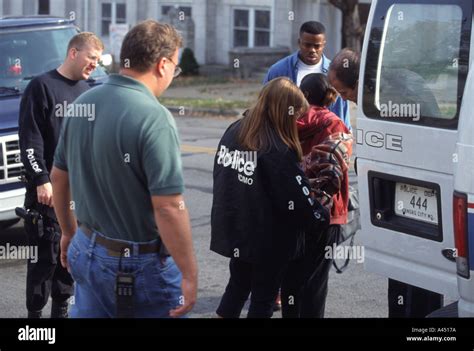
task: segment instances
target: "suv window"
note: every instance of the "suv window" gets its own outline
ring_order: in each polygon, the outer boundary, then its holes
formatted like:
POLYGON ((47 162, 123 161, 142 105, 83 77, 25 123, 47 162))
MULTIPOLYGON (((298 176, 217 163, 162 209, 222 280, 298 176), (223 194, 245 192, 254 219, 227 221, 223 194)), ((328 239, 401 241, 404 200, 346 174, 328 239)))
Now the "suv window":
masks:
MULTIPOLYGON (((70 27, 66 28, 57 28, 29 31, 10 31, 0 32, 0 87, 16 87, 23 91, 26 86, 33 77, 58 67, 64 60, 66 54, 68 42, 78 32, 75 28, 70 27)), ((92 78, 96 78, 106 75, 105 71, 99 66, 92 76, 92 78)))
POLYGON ((426 125, 450 128, 456 128, 463 91, 468 67, 471 20, 464 21, 463 12, 468 10, 460 6, 471 1, 445 1, 440 7, 439 2, 422 4, 413 4, 403 1, 389 6, 386 1, 382 1, 376 10, 376 20, 370 34, 370 40, 367 55, 363 105, 365 115, 372 118, 384 118, 403 123, 421 123, 426 125))

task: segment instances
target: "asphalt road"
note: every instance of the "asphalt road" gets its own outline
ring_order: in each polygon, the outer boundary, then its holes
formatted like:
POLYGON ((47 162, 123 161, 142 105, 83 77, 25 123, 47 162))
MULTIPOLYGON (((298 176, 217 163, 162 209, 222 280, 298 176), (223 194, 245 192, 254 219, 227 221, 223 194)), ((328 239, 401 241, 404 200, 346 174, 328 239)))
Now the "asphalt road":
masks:
MULTIPOLYGON (((182 153, 186 186, 185 198, 191 217, 194 242, 200 271, 199 280, 198 302, 189 317, 207 318, 215 316, 214 312, 224 291, 228 278, 228 259, 209 251, 210 235, 210 212, 212 200, 212 175, 213 159, 218 142, 226 128, 233 120, 214 118, 189 118, 179 117, 177 121, 182 143, 182 153)), ((348 269, 342 274, 338 274, 332 269, 330 274, 329 289, 326 310, 326 318, 350 318, 387 317, 387 280, 380 276, 365 272, 362 264, 352 260, 348 269)), ((0 318, 17 318, 26 317, 25 300, 26 261, 0 260, 0 279, 1 283, 0 306, 0 318)), ((2 232, 0 236, 0 245, 26 245, 21 222, 15 226, 2 232)), ((356 185, 356 176, 352 172, 350 182, 356 185)), ((281 317, 278 311, 273 317, 281 317)), ((45 316, 49 310, 48 305, 45 309, 45 316)), ((355 245, 358 245, 357 235, 355 245)), ((245 310, 241 316, 246 315, 245 310)))

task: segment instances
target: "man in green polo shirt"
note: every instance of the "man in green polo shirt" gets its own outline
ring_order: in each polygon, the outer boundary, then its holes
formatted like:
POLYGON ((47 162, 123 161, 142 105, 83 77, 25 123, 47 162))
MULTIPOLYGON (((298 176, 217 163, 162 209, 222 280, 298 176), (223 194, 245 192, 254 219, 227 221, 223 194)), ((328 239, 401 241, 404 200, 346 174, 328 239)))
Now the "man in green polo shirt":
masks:
POLYGON ((180 317, 190 311, 196 301, 197 285, 197 266, 192 243, 189 216, 182 196, 184 186, 178 136, 175 122, 169 111, 156 100, 180 72, 180 68, 176 65, 181 38, 173 27, 149 20, 141 23, 131 29, 124 39, 121 51, 121 70, 119 75, 112 75, 106 83, 82 95, 74 102, 75 107, 65 120, 55 156, 52 178, 55 209, 63 233, 61 241, 62 264, 68 267, 75 281, 75 303, 71 309, 71 317, 112 317, 121 316, 148 317, 180 317), (94 116, 89 113, 85 119, 81 111, 94 111, 94 116), (77 229, 76 220, 81 224, 77 229))

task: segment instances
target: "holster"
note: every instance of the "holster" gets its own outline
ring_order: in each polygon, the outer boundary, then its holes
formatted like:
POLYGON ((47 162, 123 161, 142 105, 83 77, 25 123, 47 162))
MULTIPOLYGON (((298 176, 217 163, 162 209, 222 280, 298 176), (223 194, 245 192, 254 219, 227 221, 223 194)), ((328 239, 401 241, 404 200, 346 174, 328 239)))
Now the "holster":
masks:
POLYGON ((39 213, 36 209, 32 208, 26 210, 21 208, 17 208, 16 213, 25 220, 25 229, 32 242, 38 245, 40 260, 44 262, 49 262, 56 265, 59 251, 59 243, 61 236, 59 226, 55 219, 39 213))

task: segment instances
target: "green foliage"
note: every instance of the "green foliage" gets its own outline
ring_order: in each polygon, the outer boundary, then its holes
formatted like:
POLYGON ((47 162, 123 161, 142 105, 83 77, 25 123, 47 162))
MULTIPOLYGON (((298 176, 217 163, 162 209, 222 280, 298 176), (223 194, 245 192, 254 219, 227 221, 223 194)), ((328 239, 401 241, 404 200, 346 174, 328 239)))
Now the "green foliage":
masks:
POLYGON ((199 66, 194 55, 193 51, 189 48, 185 48, 181 56, 180 66, 182 70, 182 74, 186 76, 193 75, 198 75, 199 73, 199 66))

